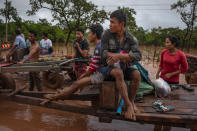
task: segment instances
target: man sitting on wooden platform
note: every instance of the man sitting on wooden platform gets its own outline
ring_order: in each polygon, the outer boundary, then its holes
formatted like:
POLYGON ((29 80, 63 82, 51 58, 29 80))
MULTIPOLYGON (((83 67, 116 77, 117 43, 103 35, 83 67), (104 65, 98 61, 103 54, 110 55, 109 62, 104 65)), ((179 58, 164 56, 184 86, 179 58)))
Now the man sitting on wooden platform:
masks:
POLYGON ((126 30, 126 14, 121 10, 115 10, 110 16, 110 30, 105 31, 105 32, 102 38, 101 53, 101 63, 102 67, 99 68, 99 72, 101 72, 105 78, 105 80, 111 80, 111 78, 115 79, 118 90, 124 100, 126 106, 126 110, 124 114, 125 118, 127 119, 131 119, 136 120, 135 113, 137 112, 137 108, 135 105, 134 100, 138 89, 140 84, 141 76, 140 78, 140 73, 137 69, 132 67, 132 64, 137 61, 141 60, 141 53, 139 49, 137 39, 126 30), (124 79, 127 80, 131 81, 130 87, 131 93, 130 91, 131 95, 130 101, 129 99, 126 85, 124 79), (125 53, 120 53, 123 52, 125 53))
POLYGON ((67 87, 55 94, 56 95, 52 94, 45 95, 46 100, 45 100, 40 104, 44 104, 48 102, 53 100, 57 100, 63 98, 70 97, 68 96, 75 92, 79 89, 82 88, 87 85, 92 84, 98 84, 102 82, 103 82, 103 77, 101 73, 96 71, 98 70, 98 68, 100 65, 100 56, 101 38, 103 30, 103 27, 99 24, 95 24, 89 27, 89 31, 88 36, 89 42, 94 43, 96 47, 94 51, 94 55, 93 60, 90 66, 88 71, 81 75, 78 81, 74 82, 70 87, 67 87))

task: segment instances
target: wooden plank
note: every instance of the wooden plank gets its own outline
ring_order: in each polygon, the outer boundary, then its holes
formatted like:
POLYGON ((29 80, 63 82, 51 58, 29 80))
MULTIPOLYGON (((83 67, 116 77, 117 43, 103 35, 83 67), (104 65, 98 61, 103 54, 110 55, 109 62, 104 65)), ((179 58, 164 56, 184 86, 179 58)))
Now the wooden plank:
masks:
MULTIPOLYGON (((175 107, 175 108, 186 109, 197 109, 197 101, 190 101, 174 100, 166 100, 164 99, 162 100, 165 105, 171 105, 175 107)), ((152 103, 156 101, 157 100, 156 98, 146 97, 143 103, 136 103, 137 106, 146 107, 152 107, 152 103)))
POLYGON ((45 107, 55 109, 76 113, 86 114, 95 115, 95 111, 90 106, 74 105, 70 103, 65 103, 55 102, 51 102, 44 105, 40 105, 40 104, 43 100, 43 99, 32 97, 17 95, 13 96, 15 97, 10 97, 10 100, 17 102, 24 103, 24 104, 28 104, 32 105, 45 107))
POLYGON ((20 92, 21 92, 27 88, 28 86, 28 84, 26 84, 21 88, 16 90, 9 94, 7 95, 9 96, 13 96, 19 93, 20 92))
POLYGON ((176 95, 180 94, 178 95, 183 95, 187 94, 192 95, 197 94, 197 87, 196 86, 192 86, 194 89, 195 90, 191 92, 183 89, 182 88, 173 90, 170 94, 172 95, 176 94, 176 95))
POLYGON ((11 89, 0 89, 0 93, 10 93, 14 90, 11 89))
POLYGON ((190 101, 197 101, 197 94, 180 94, 182 95, 178 94, 174 94, 170 95, 170 98, 169 99, 173 100, 177 100, 190 101))
MULTIPOLYGON (((151 113, 138 113, 140 114, 136 114, 136 121, 142 123, 149 123, 154 124, 158 123, 162 124, 160 123, 165 123, 165 125, 169 125, 171 126, 175 125, 181 127, 185 127, 186 124, 196 124, 197 118, 197 116, 187 115, 179 115, 167 114, 151 113)), ((122 116, 117 116, 115 112, 105 112, 98 110, 97 112, 97 116, 102 117, 108 117, 114 119, 125 120, 122 116)), ((133 121, 131 120, 126 120, 128 121, 133 121)))
MULTIPOLYGON (((3 67, 0 69, 0 72, 4 73, 5 72, 32 72, 30 71, 34 72, 47 71, 53 69, 60 69, 61 67, 58 65, 49 65, 45 66, 47 65, 43 66, 26 66, 20 65, 22 66, 17 66, 3 67)), ((72 68, 73 67, 68 67, 70 66, 66 67, 65 66, 63 67, 62 68, 64 70, 71 70, 72 68)))
POLYGON ((105 81, 102 83, 102 87, 100 89, 100 108, 109 109, 113 110, 117 108, 118 104, 118 94, 116 89, 116 85, 115 82, 105 81))
POLYGON ((179 115, 193 115, 197 116, 197 110, 195 109, 183 109, 175 108, 175 110, 174 111, 164 112, 157 112, 154 108, 150 107, 138 107, 140 110, 141 111, 145 113, 153 113, 164 114, 179 115))
MULTIPOLYGON (((73 94, 69 97, 64 99, 65 100, 77 100, 86 101, 90 101, 95 100, 99 98, 99 95, 97 94, 73 94)), ((43 92, 29 91, 23 91, 25 92, 20 92, 19 95, 27 96, 32 97, 42 98, 45 96, 43 95, 50 94, 55 94, 55 92, 43 92)))

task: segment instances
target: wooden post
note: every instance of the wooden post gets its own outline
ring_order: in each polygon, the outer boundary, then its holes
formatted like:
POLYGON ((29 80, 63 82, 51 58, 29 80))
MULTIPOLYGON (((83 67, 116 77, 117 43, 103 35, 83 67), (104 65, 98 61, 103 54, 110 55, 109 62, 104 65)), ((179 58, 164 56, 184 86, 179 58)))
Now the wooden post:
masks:
POLYGON ((116 109, 118 105, 118 93, 116 87, 116 85, 114 81, 104 81, 102 84, 102 85, 100 89, 100 108, 105 109, 116 110, 116 109))

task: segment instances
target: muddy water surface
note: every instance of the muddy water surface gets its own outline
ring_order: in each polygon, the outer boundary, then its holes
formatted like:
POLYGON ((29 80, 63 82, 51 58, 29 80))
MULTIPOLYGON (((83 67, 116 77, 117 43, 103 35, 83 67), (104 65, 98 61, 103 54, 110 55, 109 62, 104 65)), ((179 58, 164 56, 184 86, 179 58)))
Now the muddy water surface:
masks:
MULTIPOLYGON (((141 124, 116 120, 113 120, 112 123, 99 123, 97 117, 90 116, 78 114, 62 111, 50 109, 34 106, 27 105, 25 104, 21 104, 1 99, 0 102, 0 131, 130 131, 128 130, 136 131, 134 130, 143 131, 153 131, 154 129, 154 125, 146 124, 141 124)), ((187 131, 188 129, 181 128, 177 128, 173 127, 171 131, 187 131)))

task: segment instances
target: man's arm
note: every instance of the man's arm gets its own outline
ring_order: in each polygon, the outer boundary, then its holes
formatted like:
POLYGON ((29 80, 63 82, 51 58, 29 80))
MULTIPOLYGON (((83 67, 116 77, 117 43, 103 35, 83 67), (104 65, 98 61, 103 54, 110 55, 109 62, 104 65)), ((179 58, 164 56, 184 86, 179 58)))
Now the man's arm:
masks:
POLYGON ((82 50, 79 45, 80 44, 76 43, 76 46, 78 50, 83 57, 87 57, 88 51, 89 50, 82 50))
POLYGON ((7 56, 8 57, 10 57, 13 53, 18 45, 19 45, 20 41, 20 38, 16 37, 15 41, 7 56))
POLYGON ((125 63, 137 61, 140 61, 142 56, 141 57, 141 52, 140 52, 137 40, 134 36, 133 38, 130 38, 128 42, 130 43, 130 51, 127 53, 109 53, 108 51, 107 56, 107 61, 108 65, 112 65, 118 61, 120 60, 124 62, 125 63))
POLYGON ((101 44, 102 42, 101 47, 101 51, 100 49, 101 53, 101 62, 103 65, 106 61, 108 54, 108 50, 109 46, 108 48, 109 36, 109 30, 105 31, 105 32, 101 40, 101 44))
POLYGON ((131 38, 130 41, 130 47, 131 45, 130 49, 131 49, 128 53, 129 56, 132 62, 136 61, 140 61, 142 57, 141 53, 139 49, 139 45, 137 39, 133 36, 132 40, 131 38))
POLYGON ((81 55, 86 58, 87 56, 88 58, 88 52, 89 46, 87 42, 88 41, 83 41, 85 42, 82 48, 82 50, 80 47, 78 42, 75 43, 76 46, 81 55))
POLYGON ((25 59, 24 59, 20 62, 18 63, 22 64, 33 57, 34 55, 35 54, 36 54, 39 49, 39 46, 35 47, 37 48, 32 49, 28 55, 27 55, 25 59))

